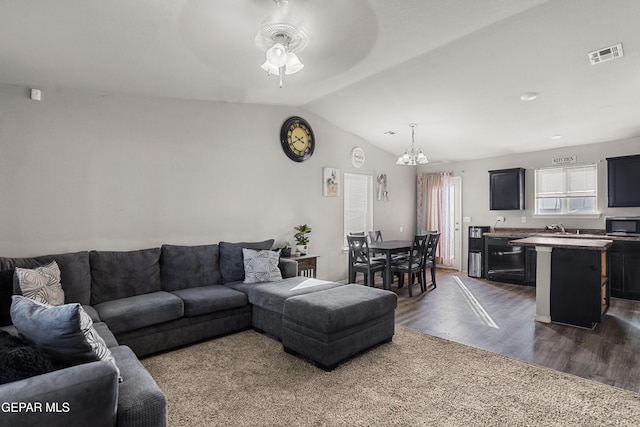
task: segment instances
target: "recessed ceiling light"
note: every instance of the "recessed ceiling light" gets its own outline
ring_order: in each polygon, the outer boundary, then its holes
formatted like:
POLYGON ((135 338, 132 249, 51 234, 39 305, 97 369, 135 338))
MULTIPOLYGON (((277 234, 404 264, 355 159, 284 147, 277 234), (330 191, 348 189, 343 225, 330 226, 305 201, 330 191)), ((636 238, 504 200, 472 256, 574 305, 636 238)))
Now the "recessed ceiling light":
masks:
POLYGON ((563 138, 563 135, 556 134, 556 135, 551 136, 551 139, 557 140, 563 138))
POLYGON ((386 135, 394 135, 397 133, 391 130, 390 130, 383 133, 386 135))
POLYGON ((525 92, 527 93, 523 93, 520 97, 521 100, 526 101, 531 101, 537 98, 539 94, 540 93, 534 92, 525 92))

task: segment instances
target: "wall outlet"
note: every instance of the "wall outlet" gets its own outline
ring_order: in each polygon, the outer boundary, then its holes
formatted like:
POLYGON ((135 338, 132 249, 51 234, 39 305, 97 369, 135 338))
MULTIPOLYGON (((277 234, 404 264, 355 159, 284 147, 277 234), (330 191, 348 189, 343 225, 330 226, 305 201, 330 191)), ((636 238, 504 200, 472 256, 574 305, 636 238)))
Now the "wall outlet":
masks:
POLYGON ((524 223, 528 222, 527 221, 527 217, 526 216, 522 216, 521 218, 521 222, 524 223))
POLYGON ((505 222, 505 218, 504 216, 500 216, 498 217, 496 222, 505 222))
POLYGON ((402 234, 403 230, 403 228, 404 227, 400 226, 399 230, 402 234))
POLYGON ((470 223, 472 222, 472 218, 470 217, 463 217, 463 223, 470 223))

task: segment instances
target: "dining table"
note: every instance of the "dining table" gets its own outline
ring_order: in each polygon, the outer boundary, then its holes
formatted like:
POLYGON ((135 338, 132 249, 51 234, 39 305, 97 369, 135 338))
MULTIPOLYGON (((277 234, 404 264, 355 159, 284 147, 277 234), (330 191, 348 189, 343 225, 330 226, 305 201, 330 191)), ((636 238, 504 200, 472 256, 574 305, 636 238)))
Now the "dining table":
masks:
POLYGON ((391 269, 391 263, 393 255, 395 254, 408 252, 412 246, 412 240, 390 240, 386 241, 382 241, 370 243, 368 246, 370 255, 381 253, 385 254, 386 264, 385 275, 383 283, 383 288, 389 290, 393 281, 393 277, 391 269))

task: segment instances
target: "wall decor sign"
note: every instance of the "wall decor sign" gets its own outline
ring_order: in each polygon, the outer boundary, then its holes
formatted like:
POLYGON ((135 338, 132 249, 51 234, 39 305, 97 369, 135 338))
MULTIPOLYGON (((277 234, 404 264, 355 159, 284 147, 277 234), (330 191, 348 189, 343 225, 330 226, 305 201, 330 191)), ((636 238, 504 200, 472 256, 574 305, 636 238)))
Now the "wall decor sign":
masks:
POLYGON ((552 165, 557 165, 572 164, 577 162, 577 156, 573 155, 569 155, 571 156, 565 156, 557 157, 552 159, 552 165))
POLYGON ((363 166, 365 162, 365 154, 363 149, 357 146, 352 149, 351 154, 351 162, 354 167, 359 168, 363 166))
POLYGON ((323 167, 323 196, 330 197, 338 197, 340 188, 340 170, 335 168, 327 167, 323 167))

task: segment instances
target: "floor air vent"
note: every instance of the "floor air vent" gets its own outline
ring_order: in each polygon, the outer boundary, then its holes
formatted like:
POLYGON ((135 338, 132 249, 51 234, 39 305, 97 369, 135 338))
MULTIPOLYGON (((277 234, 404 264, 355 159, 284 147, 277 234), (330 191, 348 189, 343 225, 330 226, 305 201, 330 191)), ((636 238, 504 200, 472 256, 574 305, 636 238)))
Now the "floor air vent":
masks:
POLYGON ((618 43, 618 44, 604 48, 588 53, 589 59, 592 65, 594 65, 614 59, 624 56, 623 55, 622 43, 618 43))

